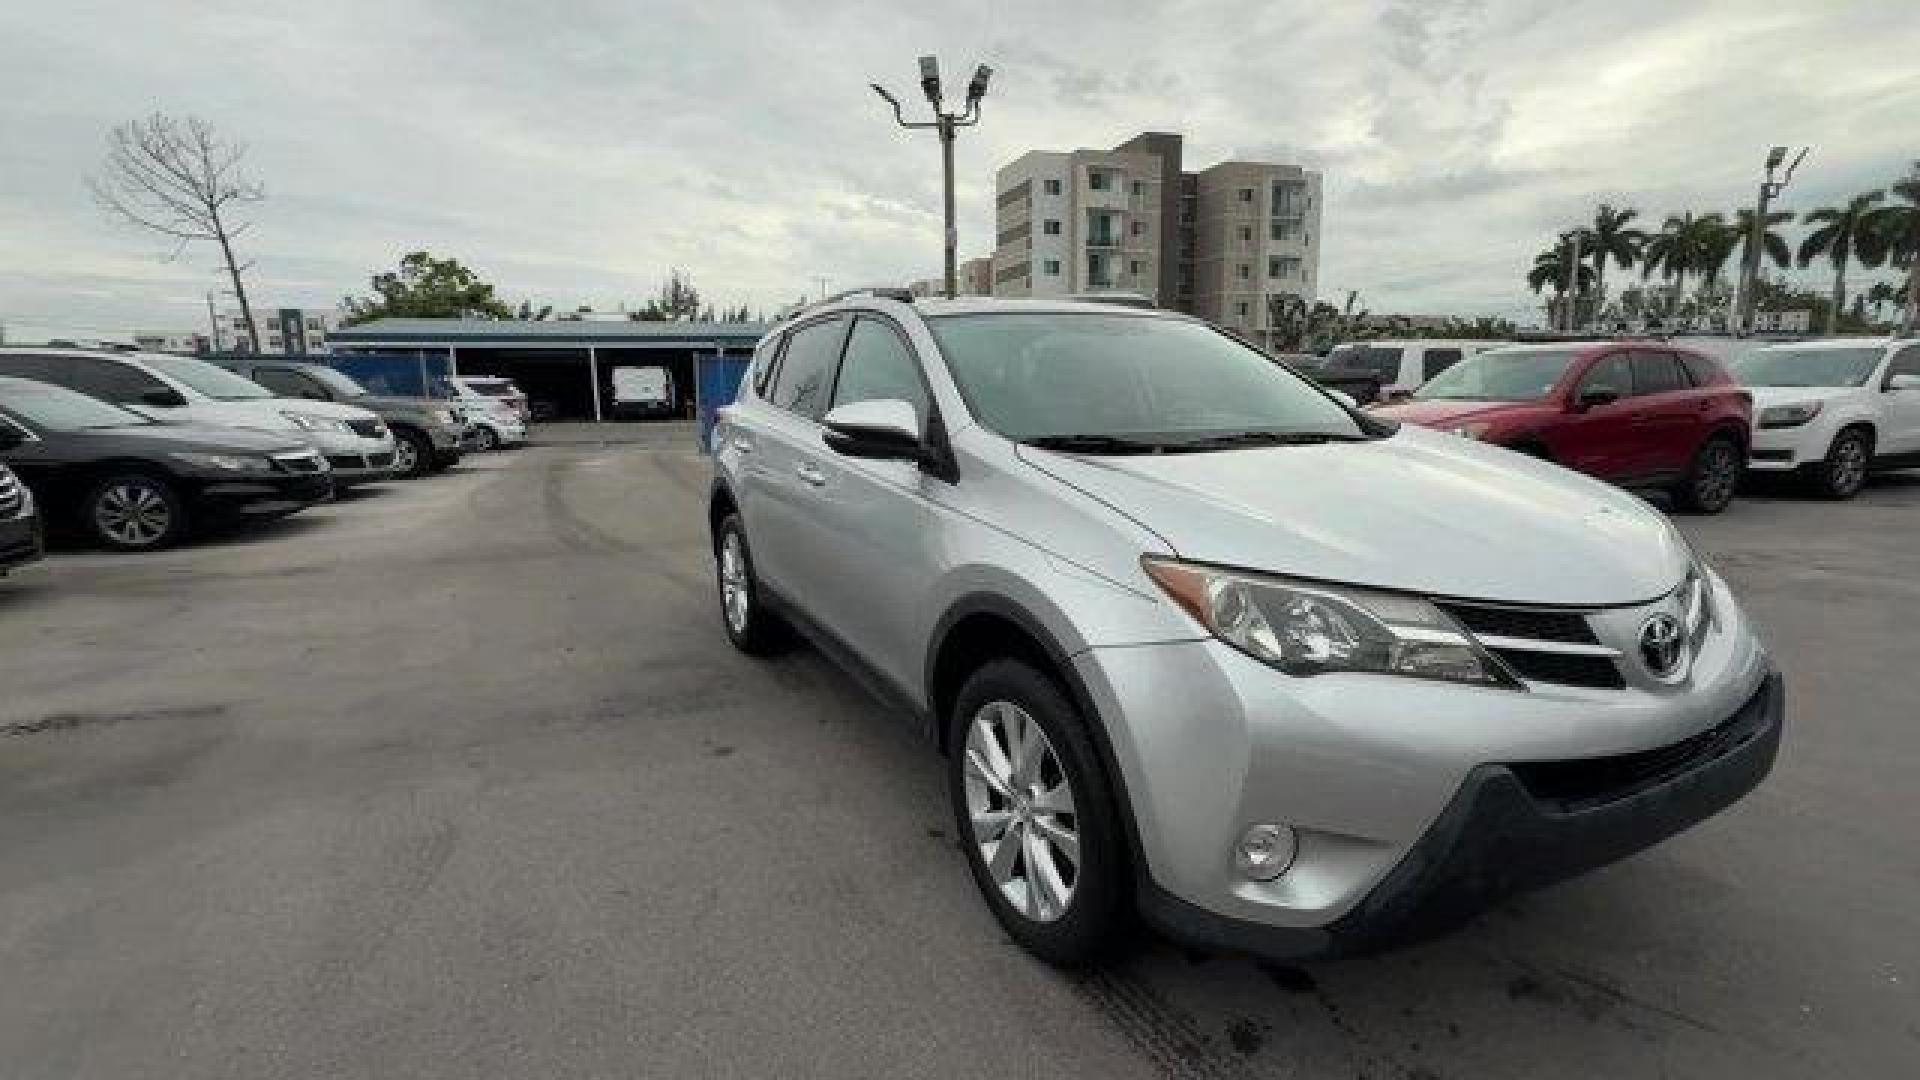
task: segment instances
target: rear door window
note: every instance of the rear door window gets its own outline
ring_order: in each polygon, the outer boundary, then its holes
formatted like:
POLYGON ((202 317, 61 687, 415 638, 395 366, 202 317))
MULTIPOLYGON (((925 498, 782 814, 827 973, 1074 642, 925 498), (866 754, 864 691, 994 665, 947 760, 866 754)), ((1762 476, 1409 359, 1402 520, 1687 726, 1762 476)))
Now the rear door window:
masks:
POLYGON ((817 422, 825 413, 842 344, 846 338, 847 320, 844 316, 831 316, 796 328, 788 334, 774 382, 772 402, 778 407, 817 422))
POLYGON ((251 379, 282 397, 328 400, 328 396, 318 384, 302 373, 288 368, 270 367, 253 368, 251 379))
POLYGON ((1423 358, 1423 380, 1432 378, 1459 363, 1463 356, 1458 348, 1444 348, 1442 349, 1426 349, 1423 358))
POLYGON ((1702 387, 1714 384, 1720 378, 1720 368, 1718 362, 1711 358, 1701 354, 1681 352, 1676 354, 1684 370, 1685 374, 1694 386, 1702 387))
POLYGON ((1645 350, 1636 350, 1631 355, 1631 362, 1635 397, 1673 392, 1689 388, 1689 384, 1673 355, 1669 353, 1645 350))
POLYGON ((0 376, 13 377, 66 385, 71 381, 66 370, 65 358, 49 356, 18 354, 0 355, 0 376))

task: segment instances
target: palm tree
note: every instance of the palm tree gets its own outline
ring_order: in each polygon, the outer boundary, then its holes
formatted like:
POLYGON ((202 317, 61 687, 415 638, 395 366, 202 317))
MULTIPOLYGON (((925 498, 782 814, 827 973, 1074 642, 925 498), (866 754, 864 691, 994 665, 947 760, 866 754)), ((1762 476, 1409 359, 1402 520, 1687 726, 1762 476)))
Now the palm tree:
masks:
POLYGON ((1892 185, 1893 196, 1898 202, 1870 211, 1868 232, 1862 239, 1863 253, 1871 258, 1874 265, 1889 259, 1893 266, 1906 269, 1905 294, 1905 310, 1900 329, 1901 334, 1912 334, 1920 329, 1920 161, 1915 161, 1907 177, 1892 185))
POLYGON ((1835 333, 1845 302, 1845 276, 1848 263, 1858 256, 1871 256, 1886 249, 1879 242, 1879 232, 1867 229, 1868 216, 1884 198, 1886 192, 1877 190, 1854 196, 1844 207, 1820 207, 1806 216, 1807 223, 1817 226, 1802 242, 1798 255, 1798 264, 1804 268, 1821 256, 1827 257, 1834 267, 1834 282, 1828 316, 1827 333, 1835 333), (1863 240, 1866 246, 1866 251, 1860 250, 1863 240))
MULTIPOLYGON (((1658 270, 1663 280, 1676 280, 1684 291, 1689 275, 1705 275, 1713 261, 1725 227, 1724 219, 1718 213, 1699 215, 1687 212, 1667 217, 1660 232, 1649 237, 1642 251, 1641 263, 1643 278, 1658 270)), ((1718 258, 1722 264, 1726 256, 1722 253, 1718 258)))
MULTIPOLYGON (((1792 256, 1790 245, 1774 226, 1793 222, 1795 213, 1787 211, 1769 211, 1765 218, 1762 236, 1762 261, 1772 261, 1776 268, 1785 269, 1791 264, 1792 256)), ((1742 208, 1736 211, 1735 224, 1738 235, 1737 243, 1738 265, 1744 266, 1749 254, 1747 250, 1751 243, 1754 213, 1752 208, 1742 208)))
MULTIPOLYGON (((1575 258, 1575 232, 1562 233, 1556 245, 1537 254, 1526 279, 1530 291, 1538 293, 1550 285, 1555 293, 1556 302, 1565 303, 1569 279, 1573 281, 1576 295, 1585 294, 1591 289, 1594 279, 1594 271, 1583 258, 1575 258)), ((1584 250, 1585 230, 1577 230, 1584 250)))
POLYGON ((1621 269, 1628 269, 1639 259, 1642 246, 1647 240, 1645 232, 1628 226, 1638 215, 1638 211, 1630 207, 1617 209, 1604 203, 1597 207, 1591 229, 1586 231, 1586 240, 1591 243, 1590 255, 1595 273, 1595 284, 1599 305, 1604 306, 1606 302, 1605 275, 1606 263, 1611 258, 1621 269))

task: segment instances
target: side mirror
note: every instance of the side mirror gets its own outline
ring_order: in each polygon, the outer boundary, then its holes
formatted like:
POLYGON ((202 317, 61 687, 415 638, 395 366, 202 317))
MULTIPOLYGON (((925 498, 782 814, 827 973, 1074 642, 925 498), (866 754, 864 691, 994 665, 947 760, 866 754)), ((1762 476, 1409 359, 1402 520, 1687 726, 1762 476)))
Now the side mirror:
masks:
POLYGON ((1884 389, 1889 392, 1920 389, 1920 375, 1905 373, 1900 373, 1889 376, 1884 389))
POLYGON ((1622 396, 1616 388, 1603 385, 1597 385, 1582 389, 1575 403, 1575 411, 1584 412, 1616 402, 1622 396))
POLYGON ((921 461, 926 457, 917 414, 908 402, 896 399, 880 399, 850 403, 833 409, 822 419, 826 429, 823 438, 829 448, 844 456, 869 459, 921 461))
POLYGON ((158 388, 145 391, 141 394, 139 400, 141 404, 156 408, 169 409, 185 407, 188 403, 185 397, 171 388, 158 388))

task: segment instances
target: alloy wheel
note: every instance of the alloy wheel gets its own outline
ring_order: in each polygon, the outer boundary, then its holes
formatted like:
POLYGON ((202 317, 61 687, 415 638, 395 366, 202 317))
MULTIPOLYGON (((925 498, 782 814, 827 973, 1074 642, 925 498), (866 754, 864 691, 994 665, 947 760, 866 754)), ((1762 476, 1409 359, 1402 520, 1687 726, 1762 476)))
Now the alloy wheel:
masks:
POLYGON ((1716 441, 1703 450, 1695 483, 1696 501, 1701 507, 1711 509, 1720 507, 1731 501, 1738 480, 1739 468, 1737 451, 1728 443, 1716 441))
POLYGON ((991 879, 1009 905, 1030 921, 1046 923, 1063 918, 1072 902, 1080 870, 1080 836, 1071 785, 1059 754, 1037 720, 1018 705, 1004 700, 988 702, 976 712, 968 728, 963 769, 965 798, 974 842, 991 879))
POLYGON ((728 531, 723 539, 720 560, 720 583, 723 611, 729 627, 736 635, 745 635, 750 613, 751 597, 742 542, 738 531, 728 531))
POLYGON ((173 520, 173 512, 164 496, 150 484, 130 480, 116 483, 104 490, 95 505, 94 518, 101 531, 119 543, 132 547, 150 546, 167 535, 173 520))
POLYGON ((1864 483, 1867 466, 1867 453, 1863 442, 1856 434, 1842 437, 1833 449, 1833 460, 1830 466, 1830 486, 1836 494, 1847 495, 1857 491, 1864 483))
POLYGON ((403 474, 411 474, 419 464, 419 456, 417 448, 409 438, 401 438, 396 440, 394 452, 394 465, 396 470, 403 474))

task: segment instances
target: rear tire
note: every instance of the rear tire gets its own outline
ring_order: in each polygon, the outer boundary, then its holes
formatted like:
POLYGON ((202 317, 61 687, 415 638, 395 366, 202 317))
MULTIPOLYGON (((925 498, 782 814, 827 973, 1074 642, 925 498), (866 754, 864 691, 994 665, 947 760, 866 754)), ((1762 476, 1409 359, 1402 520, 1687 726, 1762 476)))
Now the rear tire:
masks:
POLYGON ((1006 933, 1029 952, 1051 964, 1072 968, 1096 962, 1120 943, 1128 921, 1124 844, 1110 785, 1079 713, 1054 680, 1020 661, 1005 659, 988 662, 966 680, 948 718, 948 779, 956 830, 978 889, 1006 933))
POLYGON ((789 629, 766 607, 753 568, 752 557, 738 513, 723 518, 715 536, 716 582, 723 624, 733 645, 743 653, 758 656, 772 655, 784 650, 790 643, 789 629))
POLYGON ((168 480, 148 473, 128 472, 109 476, 90 490, 83 508, 84 522, 90 533, 105 546, 119 551, 143 551, 160 549, 177 542, 187 534, 189 523, 186 504, 168 480))
POLYGON ((1744 464, 1739 443, 1731 435, 1712 435, 1698 450, 1685 478, 1674 491, 1675 502, 1682 509, 1693 513, 1717 514, 1725 510, 1734 499, 1744 464))
POLYGON ((1864 487, 1872 457, 1873 439, 1865 429, 1854 427, 1842 430, 1835 437, 1825 458, 1808 470, 1808 477, 1816 494, 1825 499, 1840 501, 1852 498, 1864 487))

